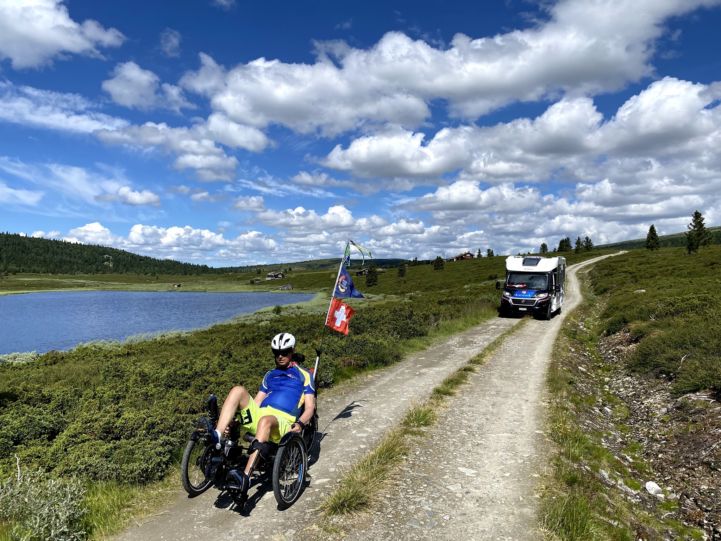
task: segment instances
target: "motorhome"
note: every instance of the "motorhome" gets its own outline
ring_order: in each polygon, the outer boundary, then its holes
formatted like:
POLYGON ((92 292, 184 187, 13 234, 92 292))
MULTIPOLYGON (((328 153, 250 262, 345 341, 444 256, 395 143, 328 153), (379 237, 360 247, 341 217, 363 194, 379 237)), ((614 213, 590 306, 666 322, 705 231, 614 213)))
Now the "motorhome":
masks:
POLYGON ((538 319, 551 319, 555 313, 560 313, 564 299, 566 261, 564 257, 516 256, 511 256, 506 259, 506 277, 501 297, 500 312, 504 315, 531 313, 538 319))

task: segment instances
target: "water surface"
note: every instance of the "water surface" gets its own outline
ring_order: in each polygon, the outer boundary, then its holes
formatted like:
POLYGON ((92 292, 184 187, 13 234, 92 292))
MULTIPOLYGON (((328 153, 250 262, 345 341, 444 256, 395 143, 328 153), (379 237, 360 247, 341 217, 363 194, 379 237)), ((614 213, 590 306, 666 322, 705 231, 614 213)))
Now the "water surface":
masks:
POLYGON ((100 340, 121 340, 140 334, 203 328, 232 318, 240 314, 251 313, 265 307, 302 302, 312 299, 313 294, 256 292, 231 293, 179 292, 84 291, 80 292, 50 292, 0 296, 0 354, 31 351, 44 352, 54 349, 65 350, 84 342, 100 340))

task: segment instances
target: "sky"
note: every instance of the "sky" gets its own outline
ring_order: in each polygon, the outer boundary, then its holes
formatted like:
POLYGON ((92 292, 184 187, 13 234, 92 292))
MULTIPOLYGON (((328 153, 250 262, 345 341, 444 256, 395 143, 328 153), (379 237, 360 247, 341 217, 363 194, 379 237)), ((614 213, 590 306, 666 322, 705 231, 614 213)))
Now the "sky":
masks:
POLYGON ((347 239, 353 239, 381 258, 428 259, 491 249, 498 255, 556 248, 560 239, 590 236, 595 245, 645 236, 652 223, 660 235, 684 231, 695 209, 703 213, 708 227, 721 224, 721 0, 542 0, 353 2, 215 0, 98 2, 94 0, 0 0, 0 231, 114 247, 140 254, 214 266, 234 266, 340 257, 347 239))

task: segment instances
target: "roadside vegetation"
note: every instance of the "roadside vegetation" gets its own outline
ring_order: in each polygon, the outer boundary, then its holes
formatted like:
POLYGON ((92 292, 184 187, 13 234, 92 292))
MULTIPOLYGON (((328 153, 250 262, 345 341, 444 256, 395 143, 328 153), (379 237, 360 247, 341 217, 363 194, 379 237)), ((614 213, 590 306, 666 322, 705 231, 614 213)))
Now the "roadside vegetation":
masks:
POLYGON ((719 400, 721 388, 721 298, 713 294, 721 285, 721 245, 702 248, 692 256, 680 247, 635 251, 598 262, 588 273, 584 303, 565 321, 548 378, 551 397, 548 432, 555 443, 553 470, 542 499, 542 522, 549 539, 573 540, 702 539, 712 537, 719 511, 713 496, 721 487, 714 472, 721 456, 711 444, 717 424, 707 425, 714 395, 719 400), (646 485, 651 481, 661 486, 646 485))
MULTIPOLYGON (((357 286, 368 298, 351 301, 357 311, 348 337, 333 335, 323 327, 326 305, 321 301, 309 306, 277 307, 233 322, 191 333, 177 333, 137 342, 87 344, 66 352, 8 356, 0 365, 0 490, 6 495, 30 486, 17 480, 35 477, 80 484, 82 492, 70 485, 68 498, 80 501, 78 515, 65 515, 73 533, 56 539, 96 537, 117 531, 136 509, 132 501, 148 497, 141 490, 163 491, 163 480, 173 473, 193 421, 202 411, 203 401, 211 391, 223 396, 232 385, 240 382, 253 389, 272 363, 267 342, 276 333, 285 329, 299 336, 300 352, 313 359, 315 346, 323 339, 323 361, 318 384, 325 387, 364 370, 385 366, 401 359, 404 354, 425 347, 435 339, 455 333, 496 315, 498 296, 494 281, 503 277, 504 257, 495 257, 446 263, 440 272, 429 263, 408 264, 403 274, 394 269, 378 268, 376 285, 368 285, 357 264, 350 268, 357 286), (109 517, 101 522, 92 517, 109 517)), ((29 521, 34 515, 15 505, 0 510, 0 539, 44 537, 29 521)), ((337 271, 333 270, 292 271, 284 279, 272 282, 273 288, 291 282, 294 289, 329 293, 337 271)), ((127 289, 122 284, 135 283, 152 289, 153 276, 100 274, 88 276, 105 288, 127 289)), ((248 282, 252 273, 219 277, 185 276, 182 283, 195 284, 218 279, 217 283, 248 282)), ((48 286, 42 280, 76 280, 78 276, 25 275, 39 280, 41 290, 48 286)), ((593 257, 596 253, 567 254, 570 261, 593 257)), ((0 290, 16 276, 11 275, 0 281, 0 290)), ((52 488, 58 497, 65 489, 52 488)))

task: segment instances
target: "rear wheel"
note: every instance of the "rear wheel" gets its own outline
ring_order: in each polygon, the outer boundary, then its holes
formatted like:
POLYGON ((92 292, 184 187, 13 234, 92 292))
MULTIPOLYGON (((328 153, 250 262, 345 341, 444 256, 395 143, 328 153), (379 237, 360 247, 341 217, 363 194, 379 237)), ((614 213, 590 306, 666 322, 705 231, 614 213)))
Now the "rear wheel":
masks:
POLYGON ((203 441, 191 439, 186 446, 181 463, 181 478, 183 486, 187 493, 192 497, 198 496, 209 488, 214 480, 206 475, 213 452, 212 446, 203 441))
POLYGON ((307 464, 307 456, 304 444, 300 436, 294 436, 284 445, 280 446, 274 460, 272 480, 274 494, 280 509, 285 509, 292 505, 299 497, 304 487, 307 464))

